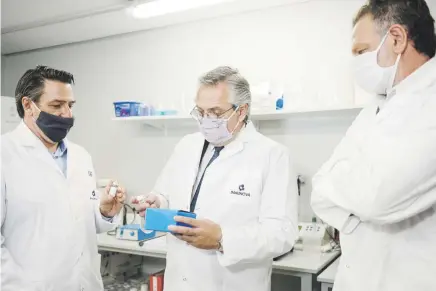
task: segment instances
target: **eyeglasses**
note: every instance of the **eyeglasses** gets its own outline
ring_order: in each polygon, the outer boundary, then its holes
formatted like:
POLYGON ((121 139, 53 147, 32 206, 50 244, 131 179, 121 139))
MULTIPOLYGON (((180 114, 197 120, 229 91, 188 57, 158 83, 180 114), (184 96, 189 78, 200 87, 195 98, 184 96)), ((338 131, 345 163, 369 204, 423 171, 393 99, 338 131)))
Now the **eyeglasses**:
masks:
POLYGON ((228 112, 233 109, 234 110, 238 107, 234 105, 232 105, 232 107, 224 111, 218 108, 213 109, 204 111, 203 109, 199 108, 196 106, 192 109, 191 113, 190 113, 193 118, 199 121, 203 119, 205 115, 211 118, 220 119, 228 112))

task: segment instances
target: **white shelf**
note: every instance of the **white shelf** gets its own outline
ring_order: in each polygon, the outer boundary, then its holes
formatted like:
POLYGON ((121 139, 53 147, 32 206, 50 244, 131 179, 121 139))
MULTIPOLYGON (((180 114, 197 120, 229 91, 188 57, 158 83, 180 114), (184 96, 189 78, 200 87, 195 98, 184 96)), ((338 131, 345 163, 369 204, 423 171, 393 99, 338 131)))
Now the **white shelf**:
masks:
POLYGON ((298 110, 286 111, 278 111, 257 113, 253 111, 251 119, 255 121, 280 120, 292 118, 297 117, 316 117, 329 116, 356 115, 364 107, 358 106, 351 107, 344 107, 338 108, 340 107, 330 108, 319 108, 298 110))
MULTIPOLYGON (((289 111, 284 111, 264 112, 260 113, 254 112, 251 116, 251 120, 256 121, 281 120, 289 119, 295 117, 323 117, 328 116, 332 117, 341 116, 354 116, 358 114, 362 108, 361 106, 351 106, 353 107, 331 108, 324 108, 289 111)), ((194 124, 195 120, 189 115, 169 115, 167 116, 146 116, 124 117, 116 117, 111 120, 122 122, 120 121, 129 122, 140 122, 153 127, 162 128, 170 124, 176 124, 177 126, 181 126, 189 124, 194 124)))

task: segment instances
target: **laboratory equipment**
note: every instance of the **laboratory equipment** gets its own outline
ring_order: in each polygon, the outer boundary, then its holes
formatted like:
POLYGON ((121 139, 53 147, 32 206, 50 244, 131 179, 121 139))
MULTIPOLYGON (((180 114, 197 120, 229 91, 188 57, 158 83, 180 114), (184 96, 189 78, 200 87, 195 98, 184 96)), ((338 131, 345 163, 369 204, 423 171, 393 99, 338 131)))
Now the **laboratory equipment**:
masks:
POLYGON ((118 227, 116 233, 116 238, 119 239, 135 241, 143 241, 157 237, 156 236, 156 231, 152 230, 146 230, 142 228, 140 224, 127 224, 118 227))
POLYGON ((105 269, 102 272, 104 291, 129 291, 133 288, 140 290, 146 283, 147 279, 142 272, 143 261, 143 257, 135 255, 112 252, 113 253, 107 253, 108 257, 106 264, 101 267, 105 269))
POLYGON ((181 210, 163 209, 151 208, 147 208, 145 215, 145 229, 158 231, 165 232, 169 232, 168 226, 173 225, 190 227, 192 226, 182 223, 176 222, 174 219, 175 216, 182 216, 196 219, 196 214, 191 212, 181 210))
POLYGON ((340 245, 335 241, 334 236, 335 231, 333 227, 319 223, 313 222, 311 223, 299 223, 299 236, 297 241, 294 247, 296 250, 311 249, 316 249, 322 252, 328 252, 340 245))

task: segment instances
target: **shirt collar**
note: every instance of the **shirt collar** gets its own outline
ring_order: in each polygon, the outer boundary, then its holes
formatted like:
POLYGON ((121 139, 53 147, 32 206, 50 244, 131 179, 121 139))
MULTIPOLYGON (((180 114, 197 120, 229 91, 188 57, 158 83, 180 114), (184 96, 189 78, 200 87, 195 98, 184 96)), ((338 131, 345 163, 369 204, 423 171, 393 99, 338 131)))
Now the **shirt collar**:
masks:
POLYGON ((65 153, 66 155, 67 149, 67 142, 66 140, 62 140, 61 143, 60 141, 56 150, 53 154, 54 157, 62 157, 65 153))
POLYGON ((430 85, 431 83, 436 82, 436 58, 434 57, 428 61, 423 65, 416 70, 391 90, 387 96, 387 100, 394 96, 399 94, 403 95, 403 94, 416 91, 426 87, 430 85))

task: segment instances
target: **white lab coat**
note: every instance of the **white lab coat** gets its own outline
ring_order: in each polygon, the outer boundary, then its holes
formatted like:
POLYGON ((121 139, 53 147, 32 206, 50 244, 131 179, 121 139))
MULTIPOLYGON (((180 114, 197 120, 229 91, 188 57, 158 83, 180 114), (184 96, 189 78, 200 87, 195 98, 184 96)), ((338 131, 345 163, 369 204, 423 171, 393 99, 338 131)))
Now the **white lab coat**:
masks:
POLYGON ((100 259, 97 248, 97 233, 112 229, 114 225, 104 220, 99 212, 99 196, 96 186, 95 175, 90 155, 80 146, 68 141, 67 179, 63 174, 42 142, 29 130, 25 124, 21 123, 16 130, 3 136, 1 141, 2 159, 1 220, 1 291, 80 291, 94 291, 103 290, 100 272, 100 259))
MULTIPOLYGON (((167 237, 168 249, 164 288, 168 291, 269 291, 273 257, 289 251, 297 238, 298 226, 296 177, 286 148, 258 133, 250 122, 240 135, 222 150, 219 157, 209 166, 203 180, 195 211, 199 218, 206 218, 222 225, 224 254, 211 250, 202 250, 195 248, 176 238, 172 234, 167 237)), ((191 196, 198 169, 200 156, 202 151, 204 139, 200 132, 185 137, 179 142, 159 178, 154 191, 163 195, 159 197, 164 206, 175 209, 189 210, 191 196)))
POLYGON ((436 291, 436 282, 434 277, 436 269, 436 215, 435 211, 436 199, 436 62, 434 58, 398 85, 386 101, 382 104, 381 111, 376 115, 378 104, 370 106, 362 111, 334 152, 330 160, 325 163, 313 180, 312 207, 318 216, 341 231, 340 239, 343 253, 335 283, 334 291, 436 291))

